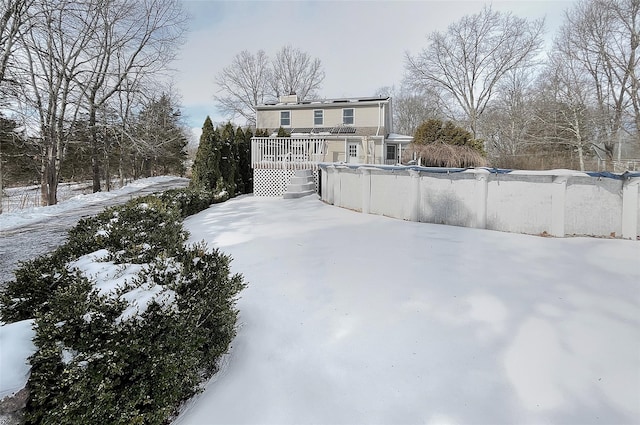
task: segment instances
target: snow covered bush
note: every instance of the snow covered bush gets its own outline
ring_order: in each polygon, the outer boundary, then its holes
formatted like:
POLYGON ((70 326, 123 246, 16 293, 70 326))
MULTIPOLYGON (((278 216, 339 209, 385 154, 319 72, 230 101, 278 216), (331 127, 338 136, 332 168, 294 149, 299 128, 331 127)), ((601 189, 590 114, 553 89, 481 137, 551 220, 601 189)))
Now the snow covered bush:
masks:
POLYGON ((69 233, 69 238, 64 248, 70 257, 77 256, 96 250, 104 248, 110 251, 123 262, 146 263, 161 255, 173 256, 180 248, 188 236, 182 228, 182 214, 174 205, 169 205, 156 196, 147 196, 132 200, 123 206, 112 207, 93 217, 81 220, 69 233))
POLYGON ((173 256, 182 250, 188 234, 182 229, 182 219, 180 211, 173 206, 165 203, 155 195, 130 200, 126 205, 108 208, 96 216, 84 219, 69 231, 67 242, 52 253, 21 264, 15 273, 16 279, 8 283, 0 295, 0 319, 6 323, 33 318, 38 313, 50 310, 49 296, 59 288, 67 286, 77 278, 65 267, 67 261, 74 260, 80 256, 101 249, 107 249, 114 260, 122 263, 127 262, 143 264, 153 261, 158 256, 173 256))
POLYGON ((51 307, 49 301, 50 295, 60 288, 71 286, 78 278, 76 274, 63 267, 65 258, 61 251, 57 250, 51 254, 39 257, 23 263, 15 272, 15 280, 8 282, 0 293, 0 320, 6 323, 11 323, 34 318, 38 313, 48 311, 51 307))
POLYGON ((173 189, 163 192, 159 197, 167 204, 175 206, 181 211, 182 217, 186 217, 197 213, 206 209, 212 204, 226 201, 226 198, 222 196, 215 196, 209 191, 203 189, 189 188, 184 188, 182 189, 173 189))
POLYGON ((229 257, 202 244, 185 246, 186 232, 182 229, 179 209, 155 197, 149 197, 107 210, 94 218, 85 220, 71 231, 68 242, 51 255, 25 263, 16 273, 17 279, 3 291, 1 310, 3 320, 11 322, 29 314, 36 319, 36 352, 31 358, 30 394, 25 415, 27 423, 76 424, 80 423, 143 424, 165 424, 182 402, 198 391, 202 382, 216 371, 217 363, 235 335, 236 312, 235 303, 238 295, 245 285, 241 276, 230 274, 229 257))

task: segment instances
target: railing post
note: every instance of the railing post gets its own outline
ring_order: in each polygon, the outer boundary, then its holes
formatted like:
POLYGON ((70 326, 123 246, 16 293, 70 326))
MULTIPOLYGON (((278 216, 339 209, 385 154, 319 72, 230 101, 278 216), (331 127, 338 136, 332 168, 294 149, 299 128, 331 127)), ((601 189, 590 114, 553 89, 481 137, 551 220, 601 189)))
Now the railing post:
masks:
POLYGON ((490 172, 485 169, 474 170, 476 182, 476 199, 475 206, 476 210, 475 221, 475 228, 486 229, 487 225, 488 179, 490 172))
POLYGON ((341 206, 341 175, 340 171, 336 166, 333 169, 333 205, 341 206))
POLYGON ((623 182, 622 216, 622 238, 636 240, 639 234, 638 230, 638 217, 640 177, 628 177, 623 182))
POLYGON ((362 191, 362 213, 368 214, 370 213, 371 195, 371 170, 365 167, 361 167, 360 170, 361 175, 362 191))
POLYGON ((420 190, 420 172, 413 169, 409 169, 409 174, 411 178, 410 213, 409 220, 416 222, 418 222, 420 218, 421 191, 420 190))
POLYGON ((566 188, 568 177, 569 176, 558 175, 553 176, 552 185, 551 230, 551 235, 558 237, 565 237, 565 218, 566 188))
POLYGON ((326 197, 325 201, 333 206, 334 203, 334 195, 335 177, 336 179, 335 172, 335 165, 330 165, 326 167, 326 182, 323 186, 326 197))

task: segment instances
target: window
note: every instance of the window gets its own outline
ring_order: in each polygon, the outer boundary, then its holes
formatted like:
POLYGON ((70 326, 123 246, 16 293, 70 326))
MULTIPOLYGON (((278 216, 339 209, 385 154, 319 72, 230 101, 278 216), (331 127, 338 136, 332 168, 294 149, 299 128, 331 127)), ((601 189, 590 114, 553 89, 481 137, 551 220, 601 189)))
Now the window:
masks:
POLYGON ((386 160, 393 160, 393 161, 397 160, 397 147, 395 144, 391 144, 386 146, 386 160))
POLYGON ((354 110, 353 108, 349 108, 347 109, 343 109, 343 124, 348 125, 353 125, 354 123, 354 110))
POLYGON ((291 125, 290 111, 281 111, 280 114, 280 125, 284 127, 287 126, 287 127, 291 125))
POLYGON ((314 126, 322 126, 324 123, 323 110, 314 110, 314 126))

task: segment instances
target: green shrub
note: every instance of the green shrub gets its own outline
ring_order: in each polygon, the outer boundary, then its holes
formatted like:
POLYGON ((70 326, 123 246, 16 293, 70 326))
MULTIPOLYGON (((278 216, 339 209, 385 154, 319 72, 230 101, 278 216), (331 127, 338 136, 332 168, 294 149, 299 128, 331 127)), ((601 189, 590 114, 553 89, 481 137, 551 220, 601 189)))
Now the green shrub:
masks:
POLYGON ((15 280, 8 282, 0 293, 0 318, 5 324, 33 318, 38 314, 47 312, 51 309, 50 298, 52 293, 61 288, 69 286, 78 278, 75 273, 69 272, 65 266, 65 253, 59 249, 50 254, 46 255, 21 263, 19 267, 15 272, 15 280))
POLYGON ((211 192, 202 189, 188 188, 183 188, 181 189, 172 189, 164 192, 159 196, 162 201, 168 205, 174 206, 179 209, 183 218, 188 216, 193 215, 206 209, 215 201, 214 197, 211 192))
POLYGON ((455 146, 466 146, 476 151, 484 157, 487 154, 485 153, 482 140, 474 139, 472 134, 466 130, 456 125, 450 121, 444 121, 437 119, 429 119, 419 125, 414 134, 414 138, 413 143, 417 145, 427 145, 435 143, 442 143, 455 146))
MULTIPOLYGON (((213 360, 223 354, 235 335, 234 329, 237 317, 234 307, 236 296, 245 286, 241 275, 231 275, 229 265, 231 258, 223 254, 218 250, 208 250, 204 244, 199 244, 187 249, 180 255, 181 269, 181 278, 174 287, 177 295, 177 304, 180 311, 188 311, 188 318, 194 324, 192 338, 199 343, 203 358, 213 360)), ((203 363, 210 372, 215 372, 215 362, 210 361, 203 363)))
POLYGON ((156 196, 147 196, 132 200, 122 206, 112 207, 93 217, 81 220, 76 227, 70 230, 68 241, 65 247, 69 257, 75 257, 101 249, 107 249, 114 253, 115 261, 120 262, 146 263, 161 255, 174 256, 187 238, 187 234, 182 228, 182 216, 180 210, 173 205, 169 205, 156 196))
POLYGON ((23 264, 16 274, 16 281, 9 284, 0 295, 2 319, 8 322, 36 317, 36 353, 31 357, 30 394, 25 414, 26 423, 65 424, 92 423, 115 424, 165 424, 183 401, 199 390, 203 381, 215 371, 220 356, 225 353, 235 334, 237 315, 235 304, 238 295, 245 285, 241 276, 231 274, 229 266, 231 259, 217 250, 209 250, 203 243, 185 247, 186 234, 179 219, 185 211, 200 208, 204 203, 197 193, 176 192, 163 197, 145 197, 107 210, 95 217, 81 221, 70 233, 68 242, 52 254, 23 264), (76 267, 84 262, 105 262, 104 268, 131 277, 117 286, 98 286, 76 267), (133 305, 131 300, 140 290, 154 295, 140 305, 133 305))

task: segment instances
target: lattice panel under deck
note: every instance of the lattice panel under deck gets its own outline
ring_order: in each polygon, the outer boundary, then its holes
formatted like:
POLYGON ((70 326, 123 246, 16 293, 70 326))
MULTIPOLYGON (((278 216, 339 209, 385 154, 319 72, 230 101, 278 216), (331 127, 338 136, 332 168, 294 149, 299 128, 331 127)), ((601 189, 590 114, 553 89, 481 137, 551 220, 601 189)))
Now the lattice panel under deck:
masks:
MULTIPOLYGON (((291 178, 295 174, 295 170, 281 169, 254 169, 254 196, 263 197, 282 197, 286 190, 291 178)), ((315 186, 317 190, 318 184, 318 171, 313 172, 315 186)))

